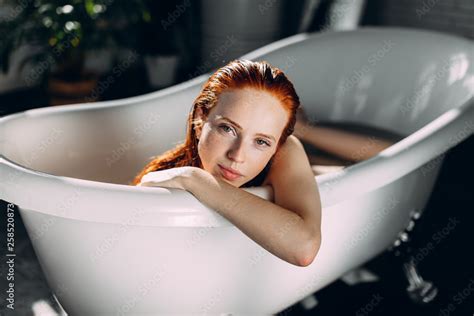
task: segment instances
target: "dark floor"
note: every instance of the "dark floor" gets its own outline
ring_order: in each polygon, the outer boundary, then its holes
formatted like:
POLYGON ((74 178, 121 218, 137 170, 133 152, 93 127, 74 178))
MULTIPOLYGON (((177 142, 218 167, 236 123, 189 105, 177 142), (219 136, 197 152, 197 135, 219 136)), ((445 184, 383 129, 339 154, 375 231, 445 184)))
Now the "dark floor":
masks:
MULTIPOLYGON (((15 259, 14 274, 14 294, 15 301, 14 310, 8 309, 5 290, 7 289, 7 281, 8 266, 5 262, 11 257, 6 257, 7 252, 6 243, 6 229, 2 229, 2 240, 0 248, 3 259, 2 258, 0 273, 2 291, 0 296, 1 300, 0 315, 16 315, 20 316, 27 315, 46 315, 50 316, 59 315, 61 310, 57 309, 56 314, 47 313, 48 307, 53 308, 51 311, 58 307, 47 284, 25 228, 20 216, 15 206, 15 219, 14 223, 15 227, 14 246, 15 259), (36 312, 33 312, 33 306, 36 312)), ((7 203, 0 199, 0 207, 2 214, 2 227, 6 227, 6 217, 7 203)))

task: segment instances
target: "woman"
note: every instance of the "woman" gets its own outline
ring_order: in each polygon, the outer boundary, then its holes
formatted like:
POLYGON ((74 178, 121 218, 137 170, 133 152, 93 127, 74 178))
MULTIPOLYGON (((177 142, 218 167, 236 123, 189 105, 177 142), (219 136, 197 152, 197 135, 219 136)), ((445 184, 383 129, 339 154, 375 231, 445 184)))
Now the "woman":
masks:
MULTIPOLYGON (((142 186, 157 186, 187 190, 203 203, 216 210, 252 239, 273 254, 294 265, 307 266, 312 263, 318 252, 321 244, 321 202, 313 171, 302 143, 292 133, 295 127, 296 117, 300 102, 293 86, 282 71, 264 61, 235 60, 215 72, 208 80, 194 102, 188 118, 187 133, 184 143, 156 158, 146 165, 131 183, 142 186), (245 191, 240 187, 260 186, 271 185, 274 193, 273 203, 245 191)), ((312 135, 309 125, 302 117, 297 125, 299 136, 307 136, 310 143, 312 135)))
POLYGON ((235 60, 215 72, 208 80, 195 100, 188 118, 187 133, 184 143, 156 158, 146 165, 131 183, 143 186, 157 186, 187 190, 203 203, 217 211, 253 240, 273 254, 294 265, 307 266, 312 263, 321 245, 321 203, 316 182, 303 146, 292 134, 300 101, 292 84, 282 71, 265 62, 256 62, 245 60, 235 60), (274 202, 263 199, 240 188, 259 185, 272 185, 274 194, 274 202))

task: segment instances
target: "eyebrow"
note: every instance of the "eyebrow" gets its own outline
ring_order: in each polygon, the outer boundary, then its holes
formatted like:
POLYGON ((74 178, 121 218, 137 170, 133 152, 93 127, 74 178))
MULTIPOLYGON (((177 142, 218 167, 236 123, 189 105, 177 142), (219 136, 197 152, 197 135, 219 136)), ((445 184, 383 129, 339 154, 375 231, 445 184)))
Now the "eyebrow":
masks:
MULTIPOLYGON (((231 123, 237 127, 241 130, 242 130, 242 127, 237 123, 226 117, 221 116, 220 119, 226 120, 227 121, 231 123)), ((258 133, 255 135, 258 135, 271 139, 275 142, 276 142, 275 138, 273 136, 264 134, 262 133, 258 133)))

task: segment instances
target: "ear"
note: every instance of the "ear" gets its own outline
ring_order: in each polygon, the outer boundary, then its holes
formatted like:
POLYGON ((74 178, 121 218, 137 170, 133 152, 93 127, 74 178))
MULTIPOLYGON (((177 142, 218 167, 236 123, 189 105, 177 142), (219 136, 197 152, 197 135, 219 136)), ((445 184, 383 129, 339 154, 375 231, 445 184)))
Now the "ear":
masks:
POLYGON ((195 127, 194 127, 197 139, 199 139, 201 135, 202 129, 202 127, 204 123, 204 115, 202 109, 203 108, 197 107, 194 116, 194 121, 196 121, 195 127))

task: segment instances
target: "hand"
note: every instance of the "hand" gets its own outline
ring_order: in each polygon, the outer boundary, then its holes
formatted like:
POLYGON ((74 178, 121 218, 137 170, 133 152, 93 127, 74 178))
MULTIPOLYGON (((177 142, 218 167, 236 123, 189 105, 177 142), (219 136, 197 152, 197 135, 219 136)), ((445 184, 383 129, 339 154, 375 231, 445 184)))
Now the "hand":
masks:
POLYGON ((174 188, 185 190, 187 190, 188 184, 191 180, 199 175, 203 170, 197 167, 184 166, 186 167, 179 167, 151 172, 142 177, 141 181, 137 186, 144 186, 174 188))

